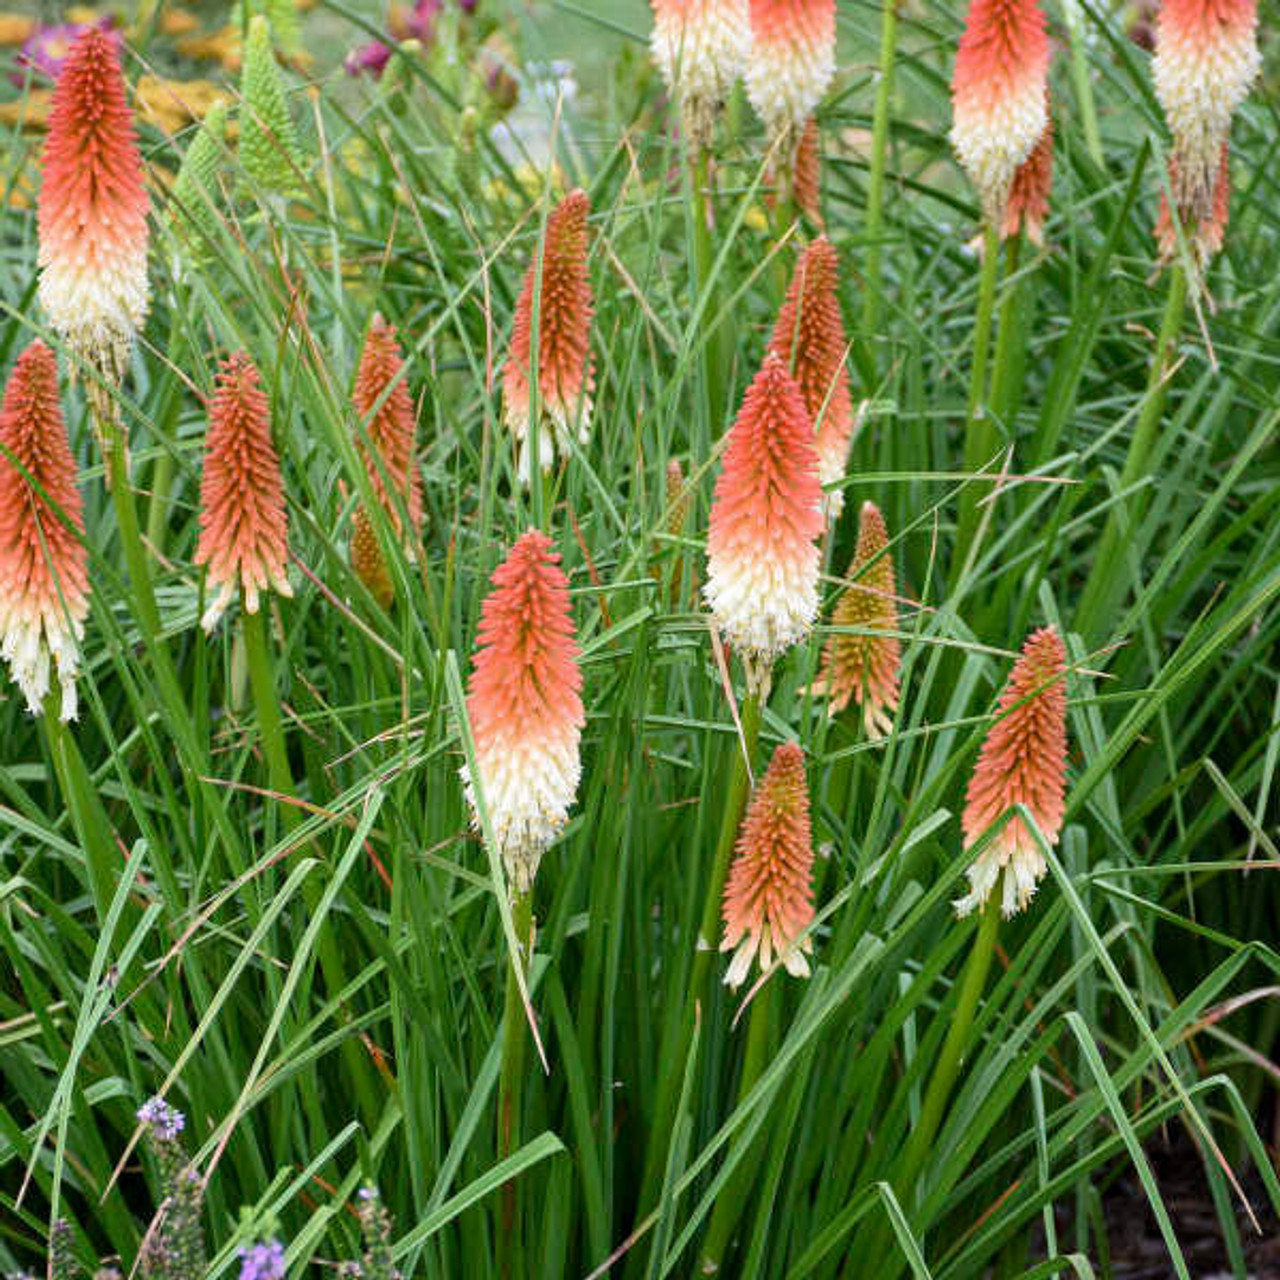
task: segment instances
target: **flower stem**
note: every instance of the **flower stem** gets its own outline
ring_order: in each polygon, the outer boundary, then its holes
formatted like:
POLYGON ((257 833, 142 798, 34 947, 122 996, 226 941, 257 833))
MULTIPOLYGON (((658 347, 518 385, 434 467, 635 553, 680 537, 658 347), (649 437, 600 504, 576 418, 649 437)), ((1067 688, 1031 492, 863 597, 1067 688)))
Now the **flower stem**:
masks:
MULTIPOLYGON (((715 257, 711 237, 712 206, 714 197, 711 178, 710 151, 702 147, 693 163, 689 196, 691 203, 690 214, 693 226, 697 297, 708 295, 703 313, 704 326, 715 318, 715 294, 710 291, 715 257)), ((703 348, 703 373, 709 431, 714 435, 725 413, 725 379, 731 357, 727 342, 728 335, 723 323, 711 333, 703 348)))
MULTIPOLYGON (((512 960, 512 967, 508 970, 504 1004, 502 1053, 497 1113, 497 1144, 499 1162, 512 1154, 519 1145, 521 1099, 526 1045, 525 1016, 515 964, 520 964, 527 975, 533 947, 532 889, 516 897, 512 904, 513 924, 520 951, 512 960)), ((518 1180, 513 1178, 504 1185, 501 1198, 502 1208, 497 1240, 499 1275, 505 1280, 517 1280, 525 1274, 522 1264, 519 1222, 518 1180)))
POLYGON ((665 1066, 660 1079, 648 1143, 640 1204, 643 1213, 656 1202, 659 1182, 665 1163, 666 1149, 670 1139, 685 1060, 693 1032, 696 1008, 703 999, 713 956, 722 894, 747 794, 750 761, 756 750, 762 709, 758 697, 749 695, 741 705, 742 738, 734 757, 722 813, 722 822, 701 918, 683 1014, 675 1037, 665 1037, 661 1059, 665 1066), (676 1041, 668 1046, 667 1038, 676 1041))
MULTIPOLYGON (((758 1134, 749 1151, 745 1152, 723 1189, 713 1212, 702 1252, 700 1274, 707 1275, 718 1273, 747 1199, 755 1180, 756 1159, 764 1134, 758 1134)), ((754 1087, 763 1069, 768 1051, 773 994, 776 984, 771 982, 758 992, 751 1009, 746 1048, 737 1096, 739 1106, 754 1087)))
POLYGON ((1075 93, 1075 100, 1079 107, 1087 152, 1098 169, 1105 169, 1105 157, 1101 140, 1080 10, 1079 0, 1065 0, 1064 8, 1071 52, 1070 67, 1075 93))
POLYGON ((873 113, 873 126, 865 227, 866 248, 863 323, 864 339, 869 344, 873 343, 880 316, 884 185, 897 38, 897 0, 883 0, 881 35, 876 96, 873 113))
MULTIPOLYGON (((989 225, 985 228, 977 314, 975 319, 973 351, 964 438, 964 472, 970 476, 988 462, 995 447, 995 426, 987 397, 988 369, 999 260, 999 238, 994 227, 989 225)), ((952 590, 956 588, 963 574, 978 521, 979 482, 969 480, 962 491, 952 570, 952 590)))
MULTIPOLYGON (((944 1043, 930 1078, 918 1120, 910 1133, 899 1170, 892 1183, 904 1211, 910 1216, 916 1199, 916 1182, 929 1155, 962 1062, 978 1002, 985 987, 1000 922, 1000 902, 997 890, 988 899, 983 909, 944 1043)), ((891 1280, 898 1274, 903 1260, 884 1257, 890 1242, 890 1232, 881 1221, 868 1257, 884 1259, 884 1265, 865 1272, 891 1280)))
MULTIPOLYGON (((242 612, 242 628, 263 753, 266 758, 270 788, 284 799, 267 810, 278 813, 285 832, 291 832, 300 824, 300 812, 292 802, 295 787, 287 752, 273 665, 267 643, 264 602, 257 612, 242 612)), ((342 1056, 355 1086, 355 1094, 366 1123, 373 1125, 380 1114, 377 1093, 370 1072, 370 1064, 357 1040, 349 1036, 341 1041, 342 1056)), ((316 941, 321 970, 330 998, 336 1000, 348 984, 331 919, 324 920, 316 941)), ((308 912, 314 914, 319 908, 324 889, 316 877, 308 877, 302 884, 308 912)))
MULTIPOLYGON (((1166 398, 1169 371, 1172 364, 1188 294, 1188 281, 1180 264, 1174 264, 1160 330, 1150 366, 1146 390, 1119 482, 1120 489, 1124 490, 1137 482, 1145 472, 1166 398)), ((1090 649, 1099 645, 1105 640, 1106 619, 1111 617, 1124 593, 1125 575, 1117 565, 1121 532, 1125 522, 1131 526, 1139 519, 1143 505, 1142 495, 1135 495, 1123 504, 1112 508, 1096 553, 1076 615, 1076 628, 1090 649)))

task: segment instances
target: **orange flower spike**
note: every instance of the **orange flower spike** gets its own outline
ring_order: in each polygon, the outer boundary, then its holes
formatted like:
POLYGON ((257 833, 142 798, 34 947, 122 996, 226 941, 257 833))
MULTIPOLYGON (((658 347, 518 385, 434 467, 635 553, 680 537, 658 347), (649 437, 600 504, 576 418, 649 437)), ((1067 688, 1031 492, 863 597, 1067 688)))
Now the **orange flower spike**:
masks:
MULTIPOLYGON (((1212 207, 1208 216, 1194 222, 1186 231, 1190 251, 1196 265, 1202 273, 1222 247, 1228 222, 1231 187, 1228 143, 1224 143, 1221 149, 1218 172, 1213 191, 1212 207)), ((1171 262, 1178 254, 1178 238, 1166 197, 1162 193, 1155 231, 1161 263, 1171 262)), ((1177 190, 1176 160, 1170 159, 1170 186, 1177 190)))
MULTIPOLYGON (((809 244, 801 255, 773 331, 769 348, 789 366, 801 390, 808 414, 817 425, 816 443, 820 484, 827 485, 844 477, 855 424, 846 360, 847 343, 837 295, 839 259, 831 242, 823 235, 809 244)), ((844 492, 838 489, 824 495, 823 505, 827 520, 835 521, 843 508, 844 492)))
MULTIPOLYGON (((1028 638, 998 704, 999 715, 988 734, 969 786, 962 822, 965 848, 971 848, 1013 805, 1024 804, 1049 844, 1057 843, 1064 816, 1066 736, 1065 650, 1054 628, 1043 628, 1028 638)), ((971 891, 954 905, 961 917, 985 903, 1004 870, 1001 903, 1006 918, 1027 906, 1047 868, 1041 849, 1019 814, 1015 814, 967 870, 971 891)))
POLYGON ((735 82, 745 66, 750 47, 750 24, 747 0, 652 0, 654 24, 651 40, 651 52, 670 93, 680 98, 683 127, 691 146, 698 150, 710 145, 716 122, 735 82))
POLYGON ((765 126, 768 146, 778 145, 789 162, 791 152, 834 77, 836 44, 836 0, 749 0, 752 42, 745 75, 748 98, 765 126))
POLYGON ((1011 187, 1000 232, 1002 238, 1014 238, 1023 230, 1036 246, 1043 245, 1043 227, 1048 214, 1053 164, 1053 129, 1051 118, 1046 121, 1045 131, 1029 156, 1017 170, 1011 187))
POLYGON ((39 299, 54 328, 76 356, 86 360, 117 382, 126 368, 133 340, 144 321, 148 307, 147 255, 149 203, 115 40, 97 26, 87 28, 76 40, 58 77, 42 164, 43 177, 38 206, 39 299))
POLYGON ((890 733, 899 701, 900 644, 896 635, 898 620, 894 566, 888 550, 889 538, 883 516, 875 504, 867 500, 861 508, 856 551, 847 575, 849 582, 834 608, 832 621, 835 626, 885 634, 832 634, 825 648, 820 676, 811 692, 829 697, 828 714, 835 717, 853 700, 861 707, 868 736, 881 737, 890 733))
POLYGON ((790 974, 801 977, 810 976, 806 955, 813 950, 809 936, 797 941, 813 920, 812 845, 808 792, 802 751, 795 742, 780 744, 753 797, 740 830, 723 895, 722 914, 725 928, 720 950, 734 952, 724 980, 731 988, 742 985, 757 957, 762 972, 768 970, 776 954, 790 974))
POLYGON ((1155 88, 1173 138, 1171 175, 1175 202, 1183 215, 1195 219, 1213 217, 1216 179, 1221 167, 1221 149, 1228 139, 1232 117, 1247 95, 1262 66, 1257 40, 1257 0, 1163 0, 1157 19, 1153 73, 1155 88))
MULTIPOLYGON (((576 794, 580 773, 580 737, 585 720, 581 694, 580 651, 575 640, 567 581, 548 536, 532 528, 519 538, 491 578, 495 590, 484 600, 467 706, 486 808, 513 895, 524 894, 532 886, 542 855, 562 830, 576 794)), ((476 795, 466 768, 462 769, 467 798, 475 813, 476 795)))
MULTIPOLYGON (((543 417, 539 425, 539 465, 544 472, 550 469, 557 451, 567 457, 570 452, 569 434, 576 430, 580 444, 588 441, 594 375, 588 340, 594 307, 587 269, 589 197, 580 189, 566 196, 548 218, 541 255, 541 284, 539 306, 538 388, 543 417)), ((530 377, 534 296, 538 281, 538 260, 536 256, 526 273, 517 305, 503 385, 503 418, 520 446, 519 472, 526 484, 533 471, 527 445, 531 412, 530 377)))
POLYGON ((242 589, 245 611, 257 612, 261 593, 270 588, 285 596, 293 595, 287 576, 287 518, 280 464, 272 439, 267 400, 256 369, 246 352, 238 352, 222 362, 210 406, 201 494, 200 532, 194 563, 208 566, 208 584, 218 591, 201 620, 205 631, 211 631, 231 601, 237 585, 242 589))
POLYGON ((806 124, 796 148, 793 165, 792 184, 792 194, 797 207, 820 231, 824 226, 821 208, 821 162, 820 135, 816 118, 811 116, 806 124))
POLYGON ((395 597, 394 584, 375 530, 366 508, 361 504, 356 509, 353 519, 350 541, 350 560, 353 571, 378 603, 385 609, 390 609, 395 597))
POLYGON ((422 482, 414 457, 416 426, 414 410, 406 378, 402 374, 404 363, 397 341, 396 329, 375 313, 364 344, 353 391, 353 404, 363 428, 356 443, 371 485, 394 528, 400 530, 402 509, 408 513, 412 539, 420 534, 422 518, 422 482), (388 479, 395 490, 394 497, 387 489, 388 479))
POLYGON ((758 695, 767 689, 774 660, 808 633, 817 614, 820 555, 815 540, 822 531, 821 496, 813 428, 799 388, 776 353, 769 353, 745 396, 732 428, 714 495, 707 541, 708 577, 703 593, 719 630, 743 658, 750 690, 758 695))
POLYGON ((970 0, 965 30, 959 46, 952 82, 953 120, 951 139, 959 160, 979 193, 985 219, 998 230, 1005 222, 1006 205, 1015 176, 1044 135, 1047 123, 1047 76, 1050 52, 1044 17, 1036 0, 970 0))
POLYGON ((6 386, 0 418, 0 528, 0 650, 33 715, 41 712, 55 672, 61 689, 60 719, 67 722, 77 716, 76 678, 89 594, 82 499, 76 484, 76 471, 59 402, 56 361, 50 349, 37 339, 19 356, 6 386))

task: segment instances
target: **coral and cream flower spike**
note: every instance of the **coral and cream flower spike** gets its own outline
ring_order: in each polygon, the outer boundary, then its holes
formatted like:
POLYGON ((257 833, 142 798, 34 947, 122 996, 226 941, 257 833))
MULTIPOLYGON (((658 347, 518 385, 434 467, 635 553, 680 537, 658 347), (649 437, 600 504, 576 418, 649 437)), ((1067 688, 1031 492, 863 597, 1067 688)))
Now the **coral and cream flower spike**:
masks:
POLYGON ((691 148, 700 149, 710 145, 716 122, 733 86, 745 66, 750 47, 750 27, 748 0, 652 0, 654 23, 651 39, 651 51, 669 92, 680 101, 683 127, 691 148))
MULTIPOLYGON (((971 848, 1013 805, 1024 805, 1049 843, 1057 843, 1064 815, 1066 736, 1065 651, 1054 628, 1043 628, 1028 638, 998 702, 998 717, 988 734, 969 786, 962 822, 965 848, 971 848)), ((954 904, 960 917, 985 904, 1002 874, 1001 907, 1006 918, 1027 906, 1047 868, 1040 846, 1016 812, 966 871, 971 891, 954 904)))
POLYGON ((0 607, 0 650, 33 715, 41 712, 54 673, 61 691, 60 719, 67 722, 77 715, 76 679, 79 663, 78 647, 88 609, 88 584, 82 498, 76 486, 76 471, 59 402, 56 361, 50 349, 36 340, 19 356, 7 384, 0 416, 0 607))
MULTIPOLYGON (((820 484, 825 486, 844 478, 855 422, 846 358, 848 347, 837 295, 838 259, 832 243, 823 235, 809 244, 799 258, 788 292, 776 321, 769 347, 791 370, 801 390, 810 419, 817 424, 816 443, 820 484)), ((829 522, 837 519, 843 507, 844 491, 839 488, 823 495, 823 511, 829 522)))
MULTIPOLYGON (((580 653, 575 639, 566 578, 548 536, 532 528, 519 538, 491 578, 494 589, 484 601, 467 705, 484 802, 513 897, 530 890, 542 856, 564 826, 576 794, 580 773, 580 734, 585 722, 581 695, 580 653)), ((474 783, 465 766, 462 771, 467 798, 479 827, 474 783)))
POLYGON ((769 147, 778 146, 783 164, 791 163, 791 154, 834 77, 836 44, 836 0, 750 0, 751 46, 745 77, 749 100, 765 126, 769 147))
MULTIPOLYGON (((52 325, 74 356, 89 363, 108 383, 118 383, 126 369, 133 341, 147 314, 148 202, 132 115, 126 101, 117 41, 99 27, 89 27, 77 38, 57 80, 43 159, 43 178, 38 204, 39 299, 52 325)), ((91 384, 89 393, 99 414, 108 408, 100 389, 91 384)))
POLYGON ((1171 174, 1175 202, 1182 216, 1195 220, 1212 216, 1222 148, 1228 138, 1232 117, 1247 95, 1260 70, 1256 0, 1163 0, 1157 19, 1153 65, 1154 85, 1173 139, 1171 174))
POLYGON ((242 590, 244 610, 257 613, 261 594, 270 588, 285 596, 293 595, 287 576, 287 518, 279 459, 272 440, 267 400, 256 369, 246 352, 239 352, 226 359, 220 368, 211 402, 201 489, 200 533, 194 563, 208 565, 208 587, 216 592, 202 619, 203 628, 211 631, 231 601, 238 585, 242 590))
POLYGON ((965 29, 959 47, 952 82, 953 120, 951 140, 960 161, 978 192, 987 223, 998 231, 1004 225, 1007 201, 1016 175, 1045 134, 1048 119, 1046 90, 1050 51, 1044 18, 1036 0, 970 0, 965 29))
POLYGON ((900 643, 896 635, 898 621, 894 566, 888 550, 889 537, 883 517, 877 505, 867 500, 861 508, 856 551, 847 574, 848 582, 833 611, 832 625, 856 630, 861 633, 839 632, 832 634, 825 649, 820 674, 810 692, 829 697, 828 714, 836 716, 853 700, 862 708, 866 732, 875 739, 889 734, 899 702, 900 643))
POLYGON ((777 354, 769 353, 745 396, 730 433, 714 495, 707 540, 708 576, 703 594, 719 630, 743 659, 750 691, 759 696, 767 690, 775 658, 809 632, 817 613, 820 554, 815 541, 822 531, 821 496, 813 427, 800 389, 777 354))
MULTIPOLYGON (((539 423, 539 466, 544 472, 551 468, 557 450, 567 457, 571 451, 570 435, 575 432, 580 443, 587 442, 592 409, 593 365, 588 345, 593 306, 587 269, 589 197, 581 189, 567 195, 548 217, 541 254, 541 285, 539 293, 538 398, 542 411, 539 423)), ((519 446, 519 474, 527 484, 532 472, 528 441, 532 403, 530 382, 534 295, 538 287, 539 258, 536 254, 526 273, 517 305, 503 385, 503 417, 519 446)))
MULTIPOLYGON (((422 523, 422 483, 414 456, 416 422, 395 329, 376 313, 366 338, 356 376, 352 400, 362 428, 356 444, 373 492, 393 529, 409 549, 416 542, 422 523), (409 520, 408 533, 402 531, 402 510, 409 520)), ((384 607, 389 605, 395 590, 369 513, 361 503, 356 513, 351 542, 352 567, 384 607)))
POLYGON ((790 974, 802 977, 810 975, 806 954, 812 951, 811 938, 801 936, 813 920, 811 824, 803 755, 797 743, 780 744, 754 794, 740 830, 723 895, 722 910, 724 933, 720 950, 734 952, 724 980, 731 987, 741 986, 757 958, 761 972, 767 971, 776 955, 790 974))

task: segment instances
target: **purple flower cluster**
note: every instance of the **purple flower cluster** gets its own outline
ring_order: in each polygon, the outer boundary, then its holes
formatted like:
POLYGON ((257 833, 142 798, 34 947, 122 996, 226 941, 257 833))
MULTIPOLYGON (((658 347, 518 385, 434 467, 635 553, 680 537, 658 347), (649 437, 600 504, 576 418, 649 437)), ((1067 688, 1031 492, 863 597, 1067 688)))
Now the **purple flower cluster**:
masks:
MULTIPOLYGON (((407 13, 393 9, 388 24, 390 34, 398 41, 415 39, 425 46, 432 44, 435 38, 436 21, 445 4, 445 0, 417 0, 412 9, 407 13)), ((373 40, 354 49, 344 61, 344 68, 349 75, 371 74, 376 78, 380 78, 392 54, 392 47, 380 40, 373 40)), ((477 0, 455 0, 458 9, 466 14, 474 13, 477 0)))
POLYGON ((160 1097, 153 1097, 137 1110, 137 1119, 151 1128, 155 1137, 165 1141, 173 1141, 184 1128, 185 1120, 183 1113, 172 1107, 160 1097))
POLYGON ((96 26, 105 31, 116 41, 120 41, 120 33, 113 30, 114 18, 109 15, 95 24, 71 23, 40 25, 24 43, 15 59, 16 70, 9 77, 19 88, 23 85, 29 68, 36 79, 55 81, 70 50, 76 39, 91 26, 96 26))
POLYGON ((285 1273, 284 1245, 277 1239, 273 1238, 250 1246, 241 1246, 237 1252, 242 1262, 238 1280, 283 1280, 285 1273))

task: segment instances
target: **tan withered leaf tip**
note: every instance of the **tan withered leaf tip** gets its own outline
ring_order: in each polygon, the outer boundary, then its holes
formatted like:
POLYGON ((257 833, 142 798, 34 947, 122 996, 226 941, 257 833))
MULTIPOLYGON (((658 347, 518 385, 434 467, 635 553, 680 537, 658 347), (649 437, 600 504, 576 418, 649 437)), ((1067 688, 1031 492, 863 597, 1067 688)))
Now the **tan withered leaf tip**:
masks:
POLYGON ((287 518, 280 464, 272 439, 267 400, 256 369, 246 352, 239 352, 226 359, 218 372, 215 393, 210 402, 205 462, 201 488, 200 534, 194 563, 208 565, 208 586, 216 592, 201 622, 206 631, 212 630, 240 586, 246 612, 257 612, 261 593, 271 588, 286 596, 293 595, 287 576, 287 518))
POLYGON ((898 624, 894 565, 887 550, 889 539, 883 515, 870 500, 862 505, 856 551, 847 574, 848 584, 837 602, 832 617, 833 627, 855 629, 859 634, 839 630, 831 635, 825 648, 820 674, 811 691, 816 695, 829 697, 828 714, 835 716, 854 700, 862 709, 866 732, 873 738, 889 734, 899 702, 900 644, 895 634, 898 624))
MULTIPOLYGON (((1028 639, 998 702, 998 717, 987 736, 969 786, 962 822, 965 848, 971 848, 1013 806, 1023 804, 1050 845, 1057 842, 1064 816, 1066 735, 1065 651, 1054 628, 1040 629, 1028 639)), ((971 891, 954 904, 960 917, 985 904, 1002 872, 1001 909, 1006 918, 1027 906, 1047 868, 1041 848, 1019 814, 1015 813, 967 869, 971 891)))
POLYGON ((723 897, 722 914, 725 928, 720 950, 734 952, 724 981, 733 988, 743 983, 757 957, 762 972, 769 968, 776 953, 789 973, 804 977, 810 972, 805 953, 812 952, 811 938, 800 936, 813 920, 812 847, 808 793, 801 748, 794 742, 779 745, 753 797, 740 830, 723 897))

